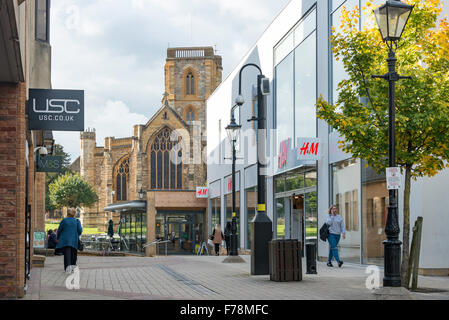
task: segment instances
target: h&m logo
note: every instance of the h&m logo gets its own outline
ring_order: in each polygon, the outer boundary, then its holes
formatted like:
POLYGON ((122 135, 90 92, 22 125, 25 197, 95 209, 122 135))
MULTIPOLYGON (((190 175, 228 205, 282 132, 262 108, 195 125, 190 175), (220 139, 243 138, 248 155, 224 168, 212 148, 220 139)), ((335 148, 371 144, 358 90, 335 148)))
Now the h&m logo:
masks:
POLYGON ((314 143, 310 143, 310 147, 309 144, 309 142, 304 142, 302 148, 301 146, 299 155, 309 155, 307 154, 313 155, 317 155, 318 153, 319 142, 314 143))
POLYGON ((280 150, 278 156, 278 168, 283 168, 284 166, 288 166, 288 160, 290 144, 290 140, 288 139, 283 141, 280 144, 280 150))

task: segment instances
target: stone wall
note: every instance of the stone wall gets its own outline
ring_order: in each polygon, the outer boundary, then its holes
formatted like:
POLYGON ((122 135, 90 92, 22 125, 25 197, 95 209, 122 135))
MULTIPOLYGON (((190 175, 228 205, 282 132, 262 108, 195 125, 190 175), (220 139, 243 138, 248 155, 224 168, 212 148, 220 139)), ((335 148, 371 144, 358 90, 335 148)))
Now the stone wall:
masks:
MULTIPOLYGON (((165 127, 180 131, 183 139, 188 140, 188 150, 183 152, 183 165, 182 184, 184 190, 195 190, 196 186, 204 186, 206 181, 206 164, 202 162, 202 154, 206 149, 205 136, 206 124, 205 101, 221 81, 222 74, 221 57, 215 55, 212 47, 203 47, 199 48, 168 48, 165 69, 165 88, 167 94, 162 101, 163 105, 151 118, 145 125, 137 124, 133 127, 133 136, 124 138, 107 137, 103 148, 95 145, 95 132, 81 132, 81 143, 80 172, 95 188, 99 196, 99 202, 92 208, 85 208, 84 226, 97 226, 101 231, 106 231, 110 215, 105 215, 103 208, 111 203, 111 191, 116 189, 114 174, 114 170, 123 157, 129 156, 130 166, 127 200, 137 200, 139 189, 146 191, 150 189, 150 164, 149 149, 155 136, 165 127), (189 70, 195 75, 195 95, 186 95, 184 79, 189 70), (196 115, 194 125, 186 125, 186 110, 191 107, 196 115)), ((119 214, 113 218, 115 224, 119 214)), ((117 201, 114 195, 113 203, 117 201)))

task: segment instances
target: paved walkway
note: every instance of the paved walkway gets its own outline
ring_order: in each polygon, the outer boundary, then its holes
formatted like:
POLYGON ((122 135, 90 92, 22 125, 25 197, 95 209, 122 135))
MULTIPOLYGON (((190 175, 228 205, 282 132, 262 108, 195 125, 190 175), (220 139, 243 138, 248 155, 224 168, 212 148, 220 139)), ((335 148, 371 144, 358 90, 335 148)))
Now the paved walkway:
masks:
MULTIPOLYGON (((329 268, 323 263, 317 263, 318 275, 305 275, 305 260, 303 264, 303 282, 278 282, 270 281, 268 276, 250 276, 250 256, 242 255, 246 262, 237 264, 223 263, 225 256, 161 256, 152 258, 148 257, 105 257, 79 256, 78 261, 80 272, 80 290, 68 290, 65 285, 67 276, 63 271, 63 256, 47 257, 44 268, 33 268, 28 290, 25 300, 74 299, 80 300, 89 299, 105 300, 110 299, 167 300, 171 299, 192 300, 271 300, 358 299, 366 300, 375 299, 371 291, 367 289, 365 283, 368 276, 365 266, 346 264, 341 268, 329 268)), ((449 277, 420 277, 419 281, 420 287, 435 288, 449 290, 449 277)), ((449 299, 449 292, 442 293, 412 293, 415 299, 449 299)))

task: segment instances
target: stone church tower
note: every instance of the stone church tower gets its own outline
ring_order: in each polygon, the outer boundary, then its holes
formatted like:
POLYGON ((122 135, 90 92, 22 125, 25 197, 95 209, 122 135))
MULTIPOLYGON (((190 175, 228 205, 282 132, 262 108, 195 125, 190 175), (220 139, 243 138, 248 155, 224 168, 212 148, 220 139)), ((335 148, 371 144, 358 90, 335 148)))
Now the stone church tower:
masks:
MULTIPOLYGON (((166 203, 168 208, 184 209, 183 205, 188 206, 190 201, 179 203, 179 197, 195 198, 188 193, 206 184, 206 163, 202 163, 202 154, 206 152, 206 101, 222 80, 222 58, 216 55, 212 47, 190 47, 186 48, 168 48, 165 69, 165 90, 160 108, 146 124, 137 124, 133 126, 133 136, 124 138, 107 137, 103 146, 97 147, 95 141, 96 137, 95 128, 81 133, 80 174, 93 185, 99 196, 99 201, 90 208, 84 208, 83 227, 97 227, 101 231, 106 231, 111 214, 103 209, 107 206, 139 200, 139 191, 143 190, 149 199, 163 198, 162 203, 166 203), (168 161, 176 154, 181 160, 176 163, 168 161), (177 197, 176 192, 183 193, 177 197), (172 137, 176 132, 176 140, 172 137)), ((157 236, 155 228, 157 207, 148 209, 148 239, 157 236)), ((112 214, 114 222, 120 220, 120 211, 112 214)), ((199 211, 197 206, 190 209, 199 211)), ((114 223, 116 229, 118 223, 114 223)), ((152 202, 148 201, 150 207, 152 202)), ((192 200, 191 205, 196 201, 192 200)))

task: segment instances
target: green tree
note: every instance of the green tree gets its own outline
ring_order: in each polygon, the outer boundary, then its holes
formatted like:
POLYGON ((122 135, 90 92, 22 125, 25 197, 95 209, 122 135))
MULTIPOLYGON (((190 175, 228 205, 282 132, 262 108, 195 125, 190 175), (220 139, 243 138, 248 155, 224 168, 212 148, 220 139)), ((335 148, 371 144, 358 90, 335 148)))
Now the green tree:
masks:
POLYGON ((50 195, 50 200, 55 208, 60 208, 64 207, 73 208, 86 206, 88 207, 98 201, 98 196, 92 186, 87 182, 78 174, 66 173, 66 174, 59 176, 53 183, 49 185, 50 195))
MULTIPOLYGON (((441 170, 448 166, 449 154, 448 142, 449 138, 449 25, 446 19, 437 24, 441 8, 440 0, 425 1, 409 0, 404 1, 415 6, 401 39, 396 48, 397 70, 400 75, 411 76, 412 80, 401 80, 396 83, 396 162, 405 176, 403 204, 403 245, 401 273, 403 286, 409 287, 405 280, 408 267, 409 252, 411 179, 426 176, 434 176, 441 170)), ((371 12, 370 23, 361 30, 357 30, 360 17, 358 8, 351 11, 342 10, 342 32, 333 34, 331 40, 335 57, 342 60, 347 76, 338 86, 339 95, 334 105, 327 102, 321 96, 317 102, 317 113, 319 118, 325 120, 341 134, 345 141, 339 141, 339 146, 345 151, 363 159, 378 172, 384 171, 388 164, 388 82, 382 79, 372 79, 370 75, 380 75, 388 73, 386 59, 388 52, 387 46, 383 43, 372 13, 372 6, 369 2, 362 10, 371 12)))

